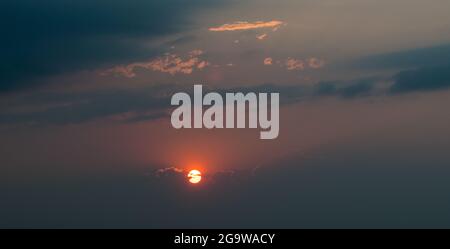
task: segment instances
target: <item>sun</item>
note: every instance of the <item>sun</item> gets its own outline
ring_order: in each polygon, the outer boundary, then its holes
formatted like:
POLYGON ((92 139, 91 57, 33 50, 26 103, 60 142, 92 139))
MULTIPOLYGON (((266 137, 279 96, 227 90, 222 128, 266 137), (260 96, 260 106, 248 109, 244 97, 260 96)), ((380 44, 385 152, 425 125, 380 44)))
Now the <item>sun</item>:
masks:
POLYGON ((198 170, 191 170, 188 174, 187 176, 189 180, 190 183, 195 184, 199 184, 202 179, 202 175, 200 171, 198 170))

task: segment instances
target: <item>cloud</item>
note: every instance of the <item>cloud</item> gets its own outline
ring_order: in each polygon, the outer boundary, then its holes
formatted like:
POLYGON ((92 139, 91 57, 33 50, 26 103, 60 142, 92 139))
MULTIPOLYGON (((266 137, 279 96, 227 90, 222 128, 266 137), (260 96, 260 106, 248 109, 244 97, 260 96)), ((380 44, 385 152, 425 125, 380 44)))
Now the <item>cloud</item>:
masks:
MULTIPOLYGON (((177 92, 183 92, 192 93, 192 87, 188 85, 163 84, 144 88, 126 90, 122 89, 72 93, 46 92, 36 92, 17 97, 15 101, 8 102, 8 107, 3 108, 0 112, 0 124, 7 125, 12 124, 35 125, 58 125, 79 124, 104 119, 111 119, 117 122, 132 123, 150 121, 170 116, 170 97, 177 92)), ((366 78, 347 82, 338 81, 332 82, 322 82, 312 86, 298 85, 288 85, 266 84, 245 87, 227 88, 220 88, 212 87, 210 91, 215 91, 223 94, 227 92, 280 92, 280 102, 284 105, 310 99, 328 96, 333 96, 346 99, 360 97, 365 97, 377 94, 374 90, 376 85, 380 80, 376 78, 366 78)))
MULTIPOLYGON (((36 126, 41 125, 59 125, 80 124, 105 119, 112 119, 113 121, 129 123, 142 122, 168 117, 170 116, 170 97, 176 92, 183 92, 192 93, 192 88, 188 85, 175 85, 166 84, 162 85, 155 85, 147 88, 131 89, 126 90, 122 89, 87 92, 66 93, 54 92, 36 92, 23 95, 8 103, 8 108, 3 108, 0 112, 0 125, 20 124, 36 126)), ((281 95, 281 103, 286 104, 299 101, 305 97, 311 96, 312 92, 303 86, 295 86, 265 84, 248 87, 230 88, 218 88, 212 87, 210 91, 216 91, 220 93, 233 92, 279 92, 281 95)))
POLYGON ((352 62, 353 66, 359 68, 377 70, 393 70, 397 69, 397 72, 392 78, 393 83, 387 91, 388 94, 398 94, 423 91, 422 92, 450 89, 450 44, 444 45, 400 51, 390 53, 373 55, 358 59, 352 62))
POLYGON ((342 97, 346 98, 365 97, 372 95, 372 91, 374 88, 374 84, 377 82, 371 81, 362 81, 352 85, 344 87, 338 90, 342 97))
POLYGON ((314 57, 305 60, 301 59, 288 58, 285 63, 286 69, 290 71, 299 70, 297 71, 302 71, 308 68, 313 69, 319 69, 325 66, 325 62, 323 59, 319 59, 314 57))
POLYGON ((257 39, 260 40, 264 40, 269 36, 266 34, 267 33, 256 36, 257 39))
POLYGON ((450 43, 444 45, 400 51, 390 53, 373 55, 358 59, 352 62, 352 67, 374 70, 398 70, 392 78, 393 84, 386 90, 386 94, 400 94, 414 92, 422 92, 442 90, 450 88, 450 43))
POLYGON ((179 56, 175 54, 167 54, 163 57, 157 58, 148 62, 143 62, 133 63, 128 65, 115 67, 102 72, 102 75, 107 76, 105 75, 115 74, 130 78, 136 77, 136 69, 144 69, 166 73, 173 75, 178 74, 192 74, 194 70, 202 70, 211 64, 207 61, 203 60, 199 57, 204 53, 200 50, 195 50, 190 52, 188 57, 184 59, 179 56))
MULTIPOLYGON (((244 169, 222 170, 218 170, 207 173, 208 174, 203 173, 201 186, 216 187, 220 186, 221 187, 231 184, 248 181, 250 178, 255 176, 256 168, 252 169, 244 169)), ((149 175, 151 180, 160 180, 161 183, 168 183, 180 186, 187 184, 187 172, 190 170, 187 170, 175 167, 165 167, 167 168, 156 169, 153 173, 149 175)))
POLYGON ((192 57, 196 57, 202 55, 204 52, 201 50, 198 49, 194 50, 190 52, 189 51, 189 56, 192 57))
POLYGON ((46 125, 59 125, 78 124, 106 118, 116 118, 118 122, 138 122, 157 119, 168 116, 167 111, 170 106, 170 97, 177 87, 174 85, 165 85, 131 90, 107 90, 91 92, 69 93, 41 93, 37 92, 18 99, 16 103, 10 103, 10 109, 0 111, 0 123, 5 124, 46 125), (18 112, 13 110, 18 107, 24 111, 18 112))
POLYGON ((197 10, 214 6, 219 6, 228 2, 223 0, 172 0, 158 1, 136 0, 125 1, 111 0, 80 1, 64 0, 56 1, 52 0, 32 1, 18 0, 16 1, 0 1, 0 23, 2 23, 2 39, 0 39, 0 47, 2 75, 0 79, 0 92, 14 91, 45 84, 48 76, 58 75, 85 70, 94 70, 100 67, 125 63, 132 61, 140 61, 160 53, 160 48, 148 46, 148 42, 156 38, 186 30, 192 28, 189 20, 197 10))
POLYGON ((266 58, 265 58, 263 62, 265 66, 266 65, 273 65, 273 59, 270 57, 266 58))
POLYGON ((184 170, 179 168, 173 167, 167 167, 169 168, 165 168, 157 169, 154 174, 155 176, 160 178, 162 177, 166 177, 170 175, 184 174, 184 170))
POLYGON ((376 91, 377 84, 383 82, 383 78, 373 77, 369 77, 346 81, 337 81, 319 82, 314 85, 288 85, 264 84, 255 86, 235 88, 220 91, 243 92, 275 92, 280 93, 280 98, 281 104, 289 104, 325 97, 336 97, 344 99, 348 99, 373 96, 377 96, 386 93, 376 91))
POLYGON ((373 55, 358 59, 352 63, 354 67, 365 69, 373 69, 377 70, 382 69, 409 69, 421 67, 433 67, 441 65, 447 65, 450 60, 450 44, 446 44, 444 45, 414 49, 382 54, 373 55))
MULTIPOLYGON (((10 101, 7 108, 3 108, 0 113, 0 124, 7 125, 13 124, 34 125, 58 125, 79 124, 104 119, 112 119, 113 121, 129 123, 150 121, 170 116, 170 97, 176 92, 184 91, 191 94, 192 88, 188 85, 175 85, 165 84, 143 88, 126 90, 122 89, 87 92, 65 93, 53 92, 49 93, 43 92, 37 92, 18 97, 15 101, 10 101)), ((306 99, 327 96, 337 96, 347 98, 366 96, 371 93, 370 89, 361 86, 361 80, 357 82, 332 82, 327 84, 329 91, 324 91, 325 84, 319 89, 310 86, 296 85, 286 85, 266 84, 246 87, 232 88, 211 88, 211 91, 216 91, 220 93, 233 92, 276 92, 280 93, 282 104, 294 103, 306 99)))
POLYGON ((280 93, 280 103, 283 105, 299 102, 303 100, 307 97, 311 96, 312 92, 307 86, 299 85, 288 85, 266 84, 259 85, 243 87, 239 87, 228 89, 219 89, 218 91, 222 93, 231 92, 241 92, 245 93, 252 92, 280 93))
POLYGON ((275 20, 271 21, 265 22, 264 21, 250 22, 241 22, 243 21, 228 24, 224 24, 218 27, 215 27, 209 28, 209 31, 216 32, 235 31, 250 30, 254 29, 271 28, 277 28, 284 24, 284 22, 275 20))
POLYGON ((210 63, 206 61, 201 61, 201 62, 197 64, 197 68, 201 70, 202 69, 203 69, 208 66, 210 65, 210 63))
POLYGON ((319 69, 325 66, 325 62, 324 60, 313 57, 308 59, 308 63, 309 67, 315 69, 319 69))
POLYGON ((429 91, 442 90, 450 88, 450 66, 440 66, 436 67, 428 67, 417 69, 412 70, 408 70, 400 72, 394 76, 394 83, 390 89, 390 93, 394 94, 398 94, 411 92, 422 91, 429 91))
POLYGON ((374 94, 373 90, 377 82, 377 80, 370 78, 366 79, 363 79, 348 83, 342 82, 320 82, 316 87, 315 91, 313 95, 318 96, 336 96, 348 99, 359 97, 366 97, 370 96, 374 94))
POLYGON ((294 59, 290 58, 288 58, 285 63, 287 70, 291 70, 289 71, 296 70, 303 71, 305 68, 305 64, 303 60, 294 59))

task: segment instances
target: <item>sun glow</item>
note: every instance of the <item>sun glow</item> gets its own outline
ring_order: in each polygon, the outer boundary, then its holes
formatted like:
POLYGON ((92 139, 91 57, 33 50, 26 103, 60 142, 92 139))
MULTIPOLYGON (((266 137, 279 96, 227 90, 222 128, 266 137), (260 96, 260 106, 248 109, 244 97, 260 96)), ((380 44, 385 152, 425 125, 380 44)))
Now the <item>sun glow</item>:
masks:
POLYGON ((189 180, 190 183, 195 184, 199 184, 202 179, 201 172, 198 170, 191 170, 188 174, 187 176, 189 180))

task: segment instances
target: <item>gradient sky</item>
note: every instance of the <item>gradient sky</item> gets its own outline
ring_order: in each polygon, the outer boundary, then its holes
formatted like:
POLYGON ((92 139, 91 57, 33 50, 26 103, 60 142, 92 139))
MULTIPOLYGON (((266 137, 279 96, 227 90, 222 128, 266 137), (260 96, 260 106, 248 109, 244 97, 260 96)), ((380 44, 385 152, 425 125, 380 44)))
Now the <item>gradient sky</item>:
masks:
POLYGON ((58 0, 7 0, 0 2, 0 24, 3 35, 0 44, 0 227, 51 228, 91 227, 96 228, 263 228, 409 228, 450 227, 450 116, 446 107, 450 104, 450 2, 446 0, 246 0, 80 1, 58 0), (170 124, 170 98, 174 92, 192 91, 194 84, 202 84, 212 91, 279 92, 282 103, 279 139, 269 141, 259 140, 259 130, 174 130, 170 124), (194 167, 201 169, 205 175, 204 184, 194 187, 186 183, 186 171, 194 167))

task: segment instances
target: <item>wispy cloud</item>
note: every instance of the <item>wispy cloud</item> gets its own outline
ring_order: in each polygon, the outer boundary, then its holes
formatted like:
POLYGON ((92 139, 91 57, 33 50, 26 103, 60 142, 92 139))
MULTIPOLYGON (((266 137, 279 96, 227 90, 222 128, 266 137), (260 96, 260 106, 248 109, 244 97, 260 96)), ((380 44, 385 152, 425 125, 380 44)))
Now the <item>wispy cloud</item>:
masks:
POLYGON ((259 40, 264 40, 269 36, 265 33, 257 36, 255 37, 259 40))
POLYGON ((209 31, 216 32, 234 31, 245 30, 257 29, 266 28, 271 28, 275 29, 280 27, 280 26, 284 24, 284 22, 275 20, 271 21, 265 22, 264 21, 252 22, 241 22, 243 21, 228 24, 224 24, 218 27, 215 27, 209 28, 209 31))
POLYGON ((157 169, 154 174, 157 177, 162 177, 170 175, 179 174, 183 174, 184 172, 184 170, 179 168, 173 167, 169 167, 167 168, 157 169))
POLYGON ((303 71, 305 68, 305 62, 302 60, 295 59, 291 58, 288 58, 285 63, 287 70, 291 70, 290 71, 294 70, 298 70, 303 71))
POLYGON ((102 73, 102 75, 111 75, 109 74, 119 75, 130 78, 136 77, 136 69, 141 68, 159 72, 166 73, 173 75, 178 74, 191 74, 195 69, 200 70, 205 68, 211 64, 207 61, 199 57, 203 54, 203 50, 192 50, 187 57, 188 58, 183 58, 175 54, 166 54, 166 55, 147 62, 140 62, 134 63, 127 65, 123 65, 112 68, 107 70, 102 73))
POLYGON ((314 57, 313 58, 309 58, 308 61, 308 65, 310 68, 317 69, 321 68, 325 66, 325 61, 323 59, 319 59, 314 57))
POLYGON ((288 58, 285 63, 286 69, 290 71, 297 70, 302 71, 308 68, 315 69, 319 69, 325 66, 325 60, 316 58, 317 57, 311 57, 313 58, 304 59, 306 60, 300 59, 288 58))

